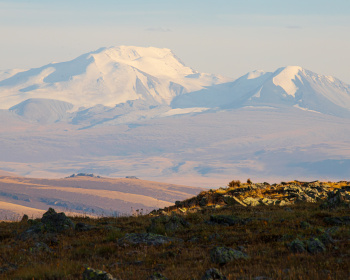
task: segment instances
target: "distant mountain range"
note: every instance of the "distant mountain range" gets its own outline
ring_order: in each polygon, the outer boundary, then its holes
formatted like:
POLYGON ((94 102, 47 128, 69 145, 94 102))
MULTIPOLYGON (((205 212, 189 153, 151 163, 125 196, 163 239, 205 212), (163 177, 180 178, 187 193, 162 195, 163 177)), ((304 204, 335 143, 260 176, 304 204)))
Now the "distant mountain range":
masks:
POLYGON ((211 74, 200 73, 187 66, 168 49, 122 46, 100 49, 80 56, 72 61, 51 64, 28 70, 14 70, 0 71, 0 130, 1 136, 0 155, 0 169, 24 176, 48 177, 62 177, 72 173, 89 172, 106 176, 118 176, 133 175, 146 179, 201 186, 219 185, 236 177, 249 177, 264 180, 285 179, 327 179, 336 180, 348 176, 350 169, 350 86, 333 77, 320 75, 297 66, 289 66, 278 69, 274 72, 253 71, 237 79, 233 79, 211 74))

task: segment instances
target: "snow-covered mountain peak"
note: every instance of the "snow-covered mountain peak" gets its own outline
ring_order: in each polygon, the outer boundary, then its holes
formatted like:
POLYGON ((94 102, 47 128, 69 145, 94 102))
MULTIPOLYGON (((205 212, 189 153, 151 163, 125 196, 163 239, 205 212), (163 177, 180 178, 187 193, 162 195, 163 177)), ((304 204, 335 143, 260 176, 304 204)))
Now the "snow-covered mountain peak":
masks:
POLYGON ((140 99, 150 105, 159 104, 169 104, 174 97, 184 93, 199 90, 205 87, 227 82, 232 80, 218 75, 200 73, 185 65, 174 54, 171 50, 166 48, 123 46, 99 49, 82 55, 70 61, 50 64, 24 71, 12 71, 0 72, 0 109, 7 109, 30 98, 39 98, 59 100, 73 104, 75 108, 83 107, 90 107, 100 104, 113 107, 117 104, 140 99))
POLYGON ((128 65, 153 76, 162 77, 174 77, 190 75, 198 73, 191 68, 186 66, 170 49, 164 48, 146 47, 124 46, 116 46, 118 47, 103 48, 89 54, 99 66, 111 63, 116 63, 128 65))
POLYGON ((258 78, 264 75, 265 73, 266 75, 266 72, 262 70, 256 70, 251 72, 250 72, 246 74, 246 79, 249 80, 258 78))
POLYGON ((295 83, 294 80, 298 78, 300 79, 300 73, 305 74, 305 72, 303 68, 299 66, 289 66, 281 68, 280 68, 274 73, 273 82, 276 86, 278 86, 282 87, 287 94, 291 96, 295 97, 295 93, 297 92, 298 88, 295 83))

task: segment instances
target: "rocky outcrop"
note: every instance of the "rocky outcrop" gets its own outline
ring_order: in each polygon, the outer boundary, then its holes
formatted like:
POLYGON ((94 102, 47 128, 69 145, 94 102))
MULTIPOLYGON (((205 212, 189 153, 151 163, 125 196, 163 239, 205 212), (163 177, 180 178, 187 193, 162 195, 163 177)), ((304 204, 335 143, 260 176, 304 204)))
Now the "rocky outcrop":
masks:
POLYGON ((57 213, 53 208, 49 208, 47 212, 43 214, 43 217, 39 220, 27 220, 27 223, 30 223, 32 226, 25 231, 19 235, 19 238, 23 240, 34 239, 39 239, 42 235, 47 234, 55 234, 60 233, 69 229, 74 229, 74 224, 71 219, 66 216, 65 213, 57 213))
POLYGON ((312 182, 307 182, 293 181, 287 183, 283 182, 279 184, 258 183, 234 184, 229 184, 229 187, 216 190, 211 190, 202 192, 197 196, 184 201, 177 201, 175 205, 156 211, 151 212, 151 215, 166 214, 174 211, 180 214, 187 213, 193 213, 205 209, 218 208, 228 206, 248 207, 263 206, 285 206, 300 203, 314 203, 324 201, 322 207, 326 208, 345 207, 350 207, 350 182, 343 181, 336 183, 328 183, 316 181, 312 182))

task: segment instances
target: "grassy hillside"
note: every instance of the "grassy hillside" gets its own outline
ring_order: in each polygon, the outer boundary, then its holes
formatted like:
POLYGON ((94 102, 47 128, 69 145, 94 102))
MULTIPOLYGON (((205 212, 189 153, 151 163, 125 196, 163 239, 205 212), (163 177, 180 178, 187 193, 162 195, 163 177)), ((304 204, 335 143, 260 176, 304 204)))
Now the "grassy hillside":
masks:
POLYGON ((349 182, 329 183, 316 183, 315 189, 319 188, 318 195, 313 201, 297 199, 311 190, 314 183, 291 182, 275 185, 241 184, 232 181, 229 188, 203 192, 196 197, 185 201, 178 201, 174 206, 156 211, 148 215, 114 218, 65 217, 51 209, 40 219, 33 220, 25 218, 20 222, 0 223, 0 279, 6 279, 195 279, 349 279, 350 246, 349 182), (248 198, 254 198, 260 202, 254 206, 249 206, 243 202, 248 198), (280 201, 285 200, 285 204, 270 202, 275 199, 280 201), (289 190, 293 188, 297 196, 292 196, 289 190), (322 189, 327 189, 326 196, 322 196, 322 189))

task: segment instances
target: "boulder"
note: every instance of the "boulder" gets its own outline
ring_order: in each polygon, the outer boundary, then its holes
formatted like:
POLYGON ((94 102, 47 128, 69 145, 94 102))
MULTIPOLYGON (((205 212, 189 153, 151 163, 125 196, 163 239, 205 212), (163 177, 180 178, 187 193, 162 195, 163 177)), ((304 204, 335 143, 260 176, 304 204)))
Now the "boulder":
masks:
POLYGON ((250 197, 248 197, 243 200, 241 201, 245 204, 249 206, 256 206, 260 205, 259 199, 250 197))
POLYGON ((294 240, 289 244, 288 243, 289 250, 293 253, 302 253, 306 251, 304 243, 297 238, 294 240))
POLYGON ((45 213, 44 213, 42 219, 41 217, 41 221, 44 227, 44 230, 48 232, 61 232, 68 229, 74 229, 74 224, 63 212, 59 213, 56 212, 53 208, 49 208, 49 210, 45 213))
POLYGON ((248 259, 249 257, 248 255, 240 251, 227 247, 214 247, 210 252, 210 257, 212 262, 218 264, 223 265, 229 262, 240 259, 248 259))
POLYGON ((226 204, 229 205, 238 205, 246 207, 247 205, 245 204, 240 200, 234 196, 230 195, 223 195, 223 199, 226 204))
POLYGON ((83 280, 116 280, 112 275, 104 271, 99 270, 88 267, 86 267, 85 270, 82 275, 83 280))
POLYGON ((307 241, 307 251, 312 254, 322 253, 326 252, 326 249, 323 243, 317 238, 311 238, 311 239, 307 241))
POLYGON ((211 268, 207 270, 201 279, 202 280, 227 280, 227 279, 218 269, 214 268, 211 268))
POLYGON ((350 193, 343 189, 338 189, 327 193, 327 200, 320 206, 323 208, 329 208, 346 207, 350 207, 350 193))

